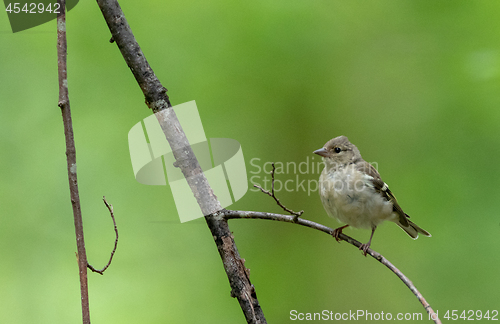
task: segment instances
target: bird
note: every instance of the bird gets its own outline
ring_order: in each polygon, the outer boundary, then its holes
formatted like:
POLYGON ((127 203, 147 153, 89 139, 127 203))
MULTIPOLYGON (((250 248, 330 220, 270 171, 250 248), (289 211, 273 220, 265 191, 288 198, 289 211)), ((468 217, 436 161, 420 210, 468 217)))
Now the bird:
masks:
POLYGON ((321 148, 312 153, 322 156, 325 166, 319 178, 319 194, 325 210, 329 216, 336 219, 345 225, 335 229, 331 235, 339 242, 339 236, 344 228, 351 226, 355 228, 371 229, 371 236, 367 243, 362 244, 359 248, 365 256, 371 244, 375 230, 383 221, 393 221, 413 239, 417 239, 420 234, 431 237, 430 233, 409 220, 410 216, 403 211, 396 198, 373 165, 363 159, 357 147, 349 141, 346 136, 339 136, 330 140, 321 148))

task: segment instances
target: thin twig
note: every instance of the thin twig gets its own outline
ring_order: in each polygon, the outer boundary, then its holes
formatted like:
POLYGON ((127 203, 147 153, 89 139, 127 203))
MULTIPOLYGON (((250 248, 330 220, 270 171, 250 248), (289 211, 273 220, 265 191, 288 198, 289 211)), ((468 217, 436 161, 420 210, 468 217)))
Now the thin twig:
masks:
POLYGON ((113 206, 107 202, 107 201, 104 195, 103 197, 103 201, 110 213, 112 220, 113 220, 114 228, 116 236, 113 250, 112 250, 110 258, 108 262, 103 269, 99 270, 96 269, 91 265, 87 262, 87 266, 91 271, 96 272, 102 275, 103 275, 104 271, 109 267, 112 261, 114 255, 116 251, 119 235, 118 237, 118 232, 116 223, 113 210, 113 206))
POLYGON ((294 215, 294 221, 298 221, 296 220, 305 212, 302 210, 298 212, 295 212, 282 204, 279 199, 275 196, 274 185, 275 180, 274 176, 275 170, 275 165, 273 161, 272 166, 272 171, 270 172, 272 180, 271 185, 271 192, 268 191, 259 186, 254 184, 254 188, 255 187, 259 189, 264 193, 272 197, 281 208, 292 215, 294 215))
POLYGON ((77 248, 81 294, 82 316, 84 324, 90 324, 87 273, 87 263, 84 240, 83 227, 76 169, 76 155, 69 98, 68 93, 67 70, 67 44, 66 37, 65 8, 65 0, 56 0, 60 6, 60 10, 57 16, 57 44, 58 66, 59 92, 59 98, 58 105, 61 110, 63 120, 66 146, 67 166, 70 194, 73 211, 77 248))
MULTIPOLYGON (((333 235, 333 229, 321 224, 317 223, 301 218, 295 219, 294 216, 262 212, 224 210, 224 217, 227 219, 262 219, 285 222, 298 224, 307 227, 321 231, 330 235, 333 235)), ((403 273, 384 257, 379 253, 369 248, 367 253, 392 271, 396 276, 402 280, 404 284, 408 287, 417 298, 429 315, 432 320, 437 324, 441 323, 437 315, 422 295, 408 278, 403 273)), ((344 233, 340 233, 339 238, 358 248, 363 244, 344 233)))

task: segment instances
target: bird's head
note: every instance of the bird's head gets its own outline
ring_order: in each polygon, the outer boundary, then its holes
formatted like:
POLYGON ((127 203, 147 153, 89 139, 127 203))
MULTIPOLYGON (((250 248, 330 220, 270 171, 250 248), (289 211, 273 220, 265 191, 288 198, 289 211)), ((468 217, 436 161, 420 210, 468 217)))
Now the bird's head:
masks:
POLYGON ((337 169, 345 166, 352 163, 356 163, 357 161, 362 160, 360 153, 356 146, 349 142, 348 138, 345 136, 339 136, 332 139, 325 144, 324 147, 313 152, 323 157, 326 165, 328 169, 332 168, 336 170, 337 169))

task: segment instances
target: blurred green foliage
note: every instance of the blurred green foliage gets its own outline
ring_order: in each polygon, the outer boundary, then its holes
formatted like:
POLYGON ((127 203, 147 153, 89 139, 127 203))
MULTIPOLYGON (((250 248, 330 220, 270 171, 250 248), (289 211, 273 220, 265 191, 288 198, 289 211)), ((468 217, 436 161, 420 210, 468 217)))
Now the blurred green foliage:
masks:
MULTIPOLYGON (((121 1, 121 5, 137 39, 156 74, 166 87, 173 105, 196 99, 207 137, 231 137, 241 143, 250 176, 266 176, 249 162, 262 166, 267 161, 296 162, 319 160, 311 154, 333 136, 345 135, 357 145, 366 161, 377 162, 379 171, 413 221, 434 235, 413 241, 392 223, 380 226, 371 245, 407 275, 441 316, 448 310, 485 310, 500 309, 499 249, 500 243, 499 191, 500 131, 500 2, 495 0, 343 1, 194 1, 121 1)), ((95 2, 82 0, 67 16, 69 89, 77 150, 78 171, 88 258, 95 267, 102 267, 107 261, 114 239, 111 220, 101 199, 104 194, 114 206, 121 238, 114 261, 104 276, 89 274, 90 300, 92 323, 244 323, 237 301, 230 297, 230 288, 213 240, 203 219, 180 225, 169 188, 141 185, 133 179, 126 134, 134 124, 151 114, 135 81, 115 45, 108 42, 110 34, 95 2)), ((57 101, 56 21, 12 35, 6 13, 0 19, 0 184, 0 323, 78 323, 81 319, 76 248, 67 181, 63 128, 57 101)), ((290 311, 306 312, 364 310, 372 312, 425 313, 413 294, 387 269, 346 243, 338 244, 328 236, 299 226, 258 220, 234 220, 229 222, 269 323, 288 323, 290 311)), ((303 217, 333 227, 339 224, 326 216, 316 192, 279 191, 280 200, 295 210, 305 209, 303 217)), ((250 190, 232 209, 281 212, 270 197, 250 190)), ((317 180, 319 174, 290 173, 276 175, 281 179, 317 180)), ((365 243, 370 231, 349 230, 345 232, 365 243)))

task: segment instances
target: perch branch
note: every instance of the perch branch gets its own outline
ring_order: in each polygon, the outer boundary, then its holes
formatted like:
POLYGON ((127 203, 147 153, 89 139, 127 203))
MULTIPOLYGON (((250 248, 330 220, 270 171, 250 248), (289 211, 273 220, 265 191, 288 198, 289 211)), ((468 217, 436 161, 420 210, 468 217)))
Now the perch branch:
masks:
MULTIPOLYGON (((263 212, 245 211, 224 210, 224 216, 227 220, 232 219, 261 219, 293 223, 314 229, 332 235, 333 233, 333 229, 318 223, 313 222, 302 218, 297 219, 293 216, 263 212)), ((438 317, 429 304, 413 284, 403 273, 384 257, 379 253, 369 248, 367 253, 388 268, 409 288, 419 301, 436 324, 440 324, 441 322, 438 317)), ((344 233, 340 233, 339 238, 358 248, 363 244, 344 233)))
POLYGON ((90 324, 87 273, 87 261, 84 240, 83 227, 78 187, 76 167, 76 155, 69 98, 68 94, 67 71, 67 47, 66 34, 65 11, 65 0, 56 0, 60 6, 60 10, 57 16, 57 46, 58 64, 59 96, 58 105, 61 110, 63 120, 66 146, 67 166, 71 201, 73 212, 76 237, 80 283, 81 293, 82 316, 84 324, 90 324))
POLYGON ((275 195, 274 186, 275 179, 274 175, 275 171, 275 165, 273 161, 272 165, 272 169, 270 173, 271 175, 272 180, 271 185, 271 192, 268 191, 259 186, 254 184, 254 188, 255 187, 259 189, 264 193, 272 197, 281 208, 292 215, 294 215, 294 219, 295 221, 302 215, 304 211, 302 210, 298 212, 295 212, 292 210, 283 205, 280 201, 275 195))
MULTIPOLYGON (((241 218, 260 219, 265 219, 293 223, 312 228, 326 233, 332 235, 334 230, 321 224, 299 218, 303 211, 296 213, 290 210, 280 203, 279 199, 275 196, 274 187, 274 175, 275 167, 273 162, 272 165, 271 175, 272 179, 272 188, 271 193, 257 185, 253 185, 273 198, 281 208, 293 215, 292 217, 285 215, 261 212, 224 210, 224 217, 227 219, 241 218)), ((432 320, 436 323, 441 323, 437 315, 422 295, 408 278, 403 273, 384 257, 379 253, 369 248, 367 252, 371 256, 380 262, 392 271, 408 287, 417 298, 429 315, 432 320)), ((338 237, 359 249, 362 244, 358 241, 343 233, 340 233, 338 237)))
POLYGON ((166 94, 167 90, 158 79, 147 61, 139 45, 136 40, 120 6, 116 0, 96 0, 112 35, 114 41, 144 94, 146 104, 151 108, 157 118, 175 157, 177 166, 179 166, 189 185, 193 194, 197 201, 203 214, 210 230, 218 250, 231 287, 231 296, 236 297, 248 323, 267 323, 257 298, 254 286, 250 282, 247 271, 237 249, 227 222, 220 213, 222 209, 207 180, 193 152, 191 147, 166 94))
POLYGON ((103 195, 103 201, 110 213, 114 226, 114 230, 116 235, 115 240, 114 247, 111 253, 111 255, 108 262, 103 269, 99 270, 96 269, 91 265, 87 262, 87 267, 92 271, 100 274, 103 275, 104 271, 109 267, 112 261, 114 255, 116 251, 119 235, 118 236, 118 231, 115 219, 113 210, 113 206, 107 202, 106 198, 103 195))

